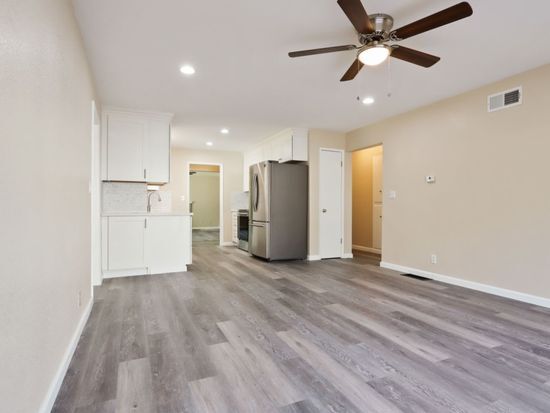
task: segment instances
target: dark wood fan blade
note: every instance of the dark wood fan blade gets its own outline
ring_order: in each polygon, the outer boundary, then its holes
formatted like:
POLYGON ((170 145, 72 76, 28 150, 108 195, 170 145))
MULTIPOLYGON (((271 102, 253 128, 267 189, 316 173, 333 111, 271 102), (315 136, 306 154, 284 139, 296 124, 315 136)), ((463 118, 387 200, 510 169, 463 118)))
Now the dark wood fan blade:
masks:
POLYGON ((353 25, 357 31, 362 34, 369 34, 374 32, 374 28, 365 9, 362 4, 360 0, 338 0, 337 2, 353 25))
POLYGON ((341 79, 341 82, 353 80, 357 75, 362 68, 363 68, 364 64, 362 63, 357 59, 356 59, 341 79))
POLYGON ((396 30, 392 31, 391 35, 399 39, 405 39, 454 22, 470 16, 473 14, 473 10, 469 3, 463 2, 456 5, 429 16, 407 25, 396 30))
POLYGON ((391 56, 395 58, 427 68, 432 66, 440 61, 440 57, 434 56, 429 54, 405 47, 399 46, 394 46, 392 49, 391 56))
POLYGON ((314 55, 320 54, 337 52, 357 49, 356 45, 345 45, 343 46, 339 46, 322 48, 316 49, 297 51, 289 53, 289 57, 293 58, 298 57, 314 55))

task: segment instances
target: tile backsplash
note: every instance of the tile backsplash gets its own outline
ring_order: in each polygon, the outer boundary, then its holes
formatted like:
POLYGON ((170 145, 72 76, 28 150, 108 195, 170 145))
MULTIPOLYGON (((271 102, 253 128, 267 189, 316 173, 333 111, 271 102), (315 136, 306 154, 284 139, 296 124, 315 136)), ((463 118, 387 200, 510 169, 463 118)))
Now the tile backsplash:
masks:
MULTIPOLYGON (((147 208, 147 200, 148 192, 146 183, 109 182, 103 182, 102 189, 102 209, 103 213, 121 212, 127 212, 131 213, 138 212, 146 212, 147 208)), ((171 212, 171 192, 160 190, 157 192, 160 197, 160 202, 158 196, 153 194, 151 197, 151 211, 157 213, 166 213, 171 212)))
POLYGON ((144 183, 103 182, 102 187, 102 209, 104 213, 111 212, 146 212, 147 200, 147 185, 144 183))
POLYGON ((231 195, 231 210, 248 209, 249 207, 249 193, 247 192, 233 192, 231 195))

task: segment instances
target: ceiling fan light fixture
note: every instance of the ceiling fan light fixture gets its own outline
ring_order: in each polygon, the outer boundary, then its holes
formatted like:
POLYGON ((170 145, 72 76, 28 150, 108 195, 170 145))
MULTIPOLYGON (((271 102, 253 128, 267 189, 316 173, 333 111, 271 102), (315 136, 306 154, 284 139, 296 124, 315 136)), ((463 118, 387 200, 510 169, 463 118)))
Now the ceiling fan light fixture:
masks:
POLYGON ((376 45, 374 46, 369 46, 359 52, 358 57, 359 61, 365 65, 370 66, 376 66, 384 62, 390 56, 390 51, 388 47, 384 45, 376 45))

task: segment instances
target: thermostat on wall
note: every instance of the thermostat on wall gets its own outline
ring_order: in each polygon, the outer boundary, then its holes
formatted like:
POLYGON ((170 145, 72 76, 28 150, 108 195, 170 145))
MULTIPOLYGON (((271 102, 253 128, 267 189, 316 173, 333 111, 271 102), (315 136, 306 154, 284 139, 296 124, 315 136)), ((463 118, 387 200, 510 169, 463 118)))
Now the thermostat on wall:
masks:
POLYGON ((436 181, 436 179, 434 175, 429 175, 427 176, 426 177, 426 183, 435 183, 436 181))

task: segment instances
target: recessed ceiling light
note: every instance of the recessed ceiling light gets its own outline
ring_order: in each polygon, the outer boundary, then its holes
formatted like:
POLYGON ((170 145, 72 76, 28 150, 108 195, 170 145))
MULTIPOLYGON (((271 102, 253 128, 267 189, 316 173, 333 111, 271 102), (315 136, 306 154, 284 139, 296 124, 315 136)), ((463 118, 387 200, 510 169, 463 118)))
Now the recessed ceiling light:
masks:
POLYGON ((205 143, 207 144, 205 145, 209 146, 213 146, 213 142, 209 142, 211 141, 205 143))
POLYGON ((227 128, 223 128, 219 131, 223 134, 229 134, 229 130, 227 128))
POLYGON ((195 74, 195 72, 196 72, 194 67, 190 65, 184 65, 180 67, 180 72, 185 75, 189 76, 195 74))
POLYGON ((370 105, 374 103, 375 101, 376 100, 372 97, 365 97, 362 101, 363 104, 366 105, 370 105))

